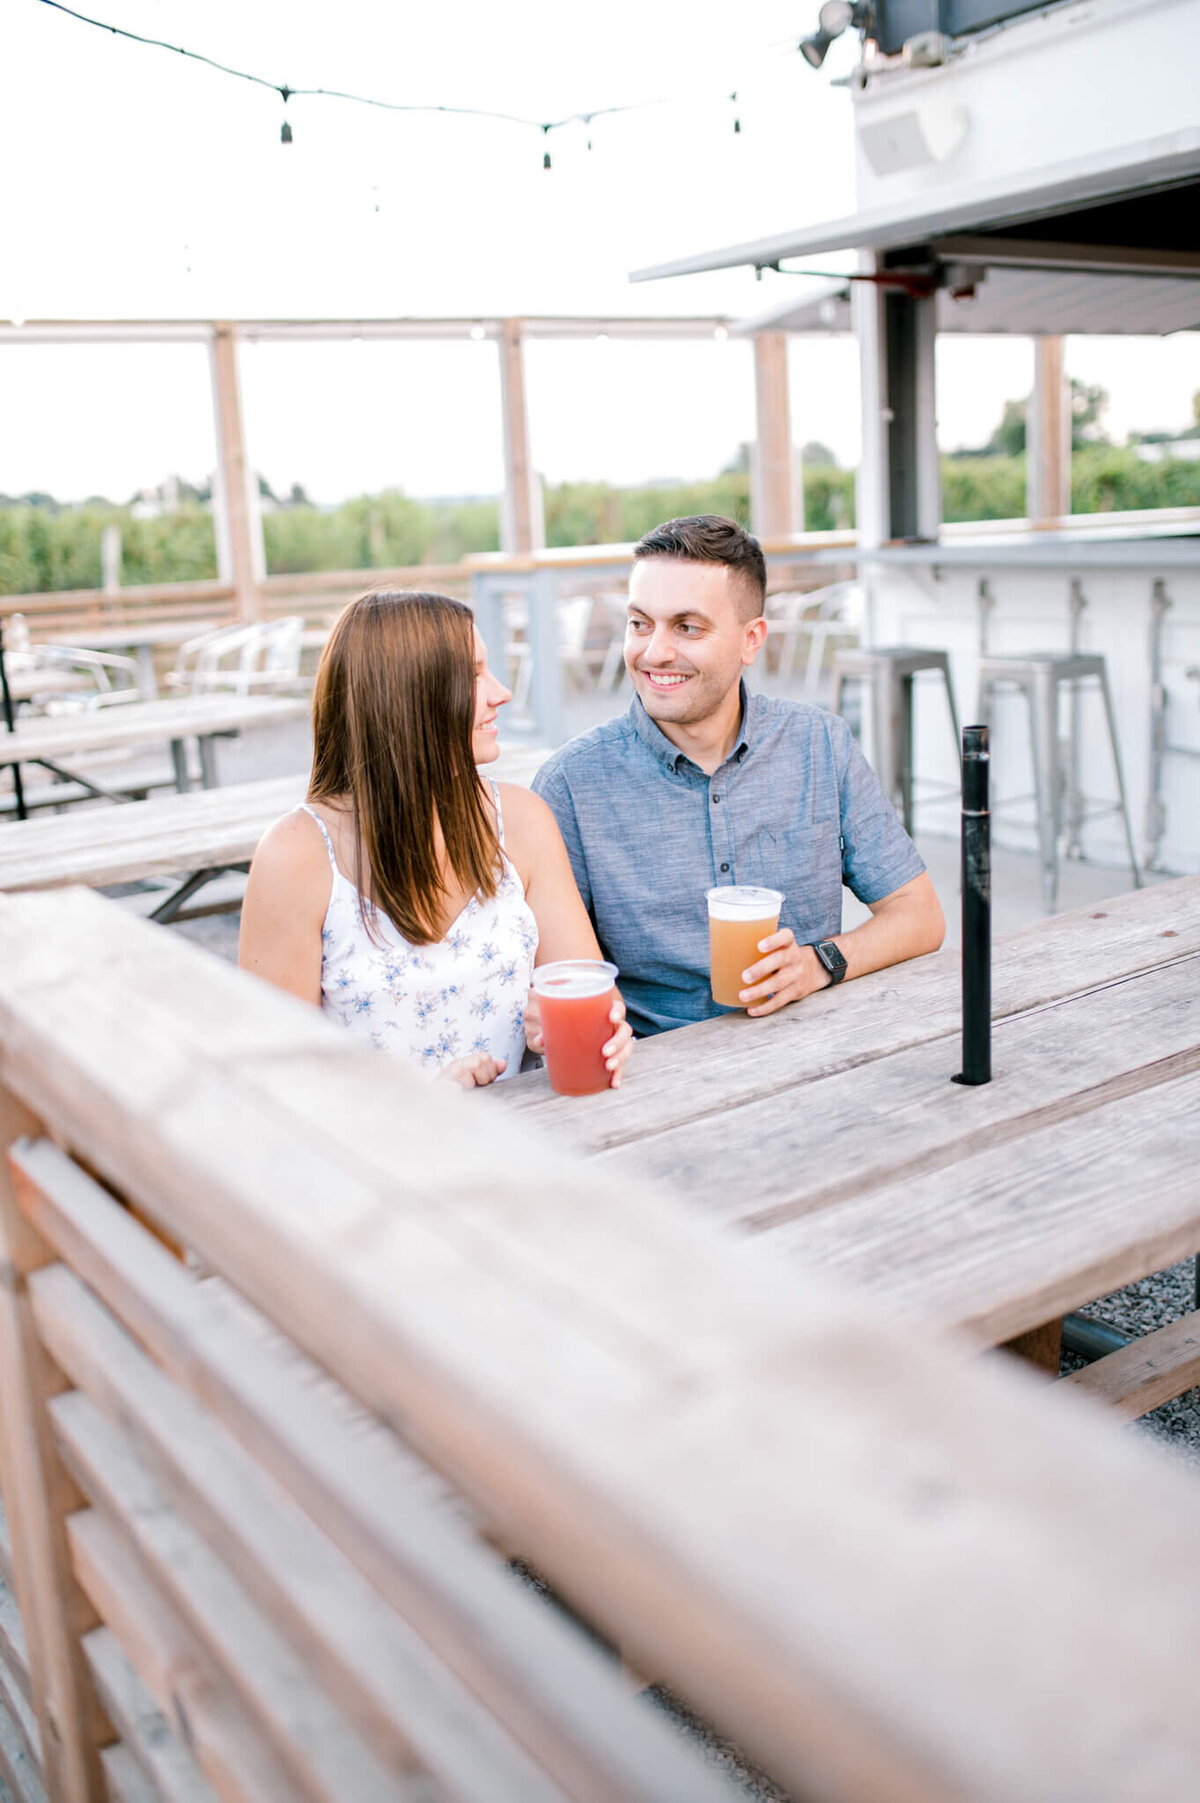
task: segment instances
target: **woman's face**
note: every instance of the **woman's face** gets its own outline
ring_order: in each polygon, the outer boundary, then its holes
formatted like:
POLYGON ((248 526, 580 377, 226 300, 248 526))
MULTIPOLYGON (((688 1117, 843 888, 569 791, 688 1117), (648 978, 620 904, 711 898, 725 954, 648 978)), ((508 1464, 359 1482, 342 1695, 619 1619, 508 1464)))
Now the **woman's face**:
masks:
POLYGON ((477 765, 494 761, 499 755, 497 716, 499 708, 511 701, 511 693, 488 669, 486 647, 476 627, 474 636, 475 671, 476 675, 474 724, 472 745, 474 759, 477 765))

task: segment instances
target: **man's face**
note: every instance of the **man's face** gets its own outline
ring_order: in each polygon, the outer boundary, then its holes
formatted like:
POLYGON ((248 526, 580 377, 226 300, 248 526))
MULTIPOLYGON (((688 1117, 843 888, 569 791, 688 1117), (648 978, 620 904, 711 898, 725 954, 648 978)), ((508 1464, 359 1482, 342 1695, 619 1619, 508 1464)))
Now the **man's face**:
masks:
POLYGON ((653 555, 635 561, 629 587, 629 607, 624 649, 626 665, 637 693, 650 718, 662 726, 694 726, 717 712, 762 643, 762 622, 742 619, 743 579, 724 565, 653 555))

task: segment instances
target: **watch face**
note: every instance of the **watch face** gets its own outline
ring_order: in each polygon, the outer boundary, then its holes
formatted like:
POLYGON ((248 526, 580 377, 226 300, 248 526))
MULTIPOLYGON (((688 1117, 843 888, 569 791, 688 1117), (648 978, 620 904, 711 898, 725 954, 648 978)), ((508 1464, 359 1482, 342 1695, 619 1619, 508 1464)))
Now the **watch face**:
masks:
POLYGON ((822 942, 815 947, 818 957, 827 970, 835 977, 843 973, 847 967, 846 959, 836 944, 831 942, 822 942))

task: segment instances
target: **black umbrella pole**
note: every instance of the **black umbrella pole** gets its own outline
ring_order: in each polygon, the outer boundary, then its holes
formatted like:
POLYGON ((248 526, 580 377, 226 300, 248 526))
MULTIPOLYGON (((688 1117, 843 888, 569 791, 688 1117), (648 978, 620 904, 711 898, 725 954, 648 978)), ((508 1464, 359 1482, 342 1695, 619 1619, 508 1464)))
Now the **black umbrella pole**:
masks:
MULTIPOLYGON (((3 618, 0 616, 0 697, 2 701, 4 724, 7 731, 11 733, 15 730, 14 712, 9 685, 3 645, 3 618)), ((17 818, 24 821, 27 814, 24 798, 20 766, 14 763, 11 767, 17 818)))
POLYGON ((962 912, 962 1070, 956 1081, 975 1087, 991 1081, 991 902, 988 726, 974 725, 962 729, 961 902, 962 912))

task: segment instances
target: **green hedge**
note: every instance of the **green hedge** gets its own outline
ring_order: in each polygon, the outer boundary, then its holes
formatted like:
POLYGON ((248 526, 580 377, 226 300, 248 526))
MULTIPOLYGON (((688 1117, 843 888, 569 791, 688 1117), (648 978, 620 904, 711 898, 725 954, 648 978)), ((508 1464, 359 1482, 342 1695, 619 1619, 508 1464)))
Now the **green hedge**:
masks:
MULTIPOLYGON (((100 539, 105 525, 117 524, 122 536, 122 581, 129 585, 212 578, 217 573, 210 511, 194 501, 154 520, 134 520, 129 509, 94 502, 68 507, 14 501, 0 504, 0 594, 101 586, 100 539)), ((393 490, 352 499, 329 511, 301 504, 265 514, 264 531, 268 570, 275 573, 455 562, 468 552, 494 550, 499 546, 499 504, 489 500, 420 502, 393 490)), ((718 513, 749 524, 749 476, 733 470, 709 481, 621 488, 601 483, 564 483, 547 488, 545 499, 547 541, 552 547, 633 541, 663 519, 693 513, 718 513)), ((1075 514, 1200 505, 1200 464, 1173 459, 1145 464, 1129 447, 1089 446, 1075 452, 1072 463, 1072 501, 1075 514)), ((1021 517, 1025 504, 1025 460, 1023 455, 943 458, 943 512, 947 522, 1021 517)), ((805 525, 807 530, 831 530, 854 525, 854 473, 820 464, 804 469, 805 525)))

